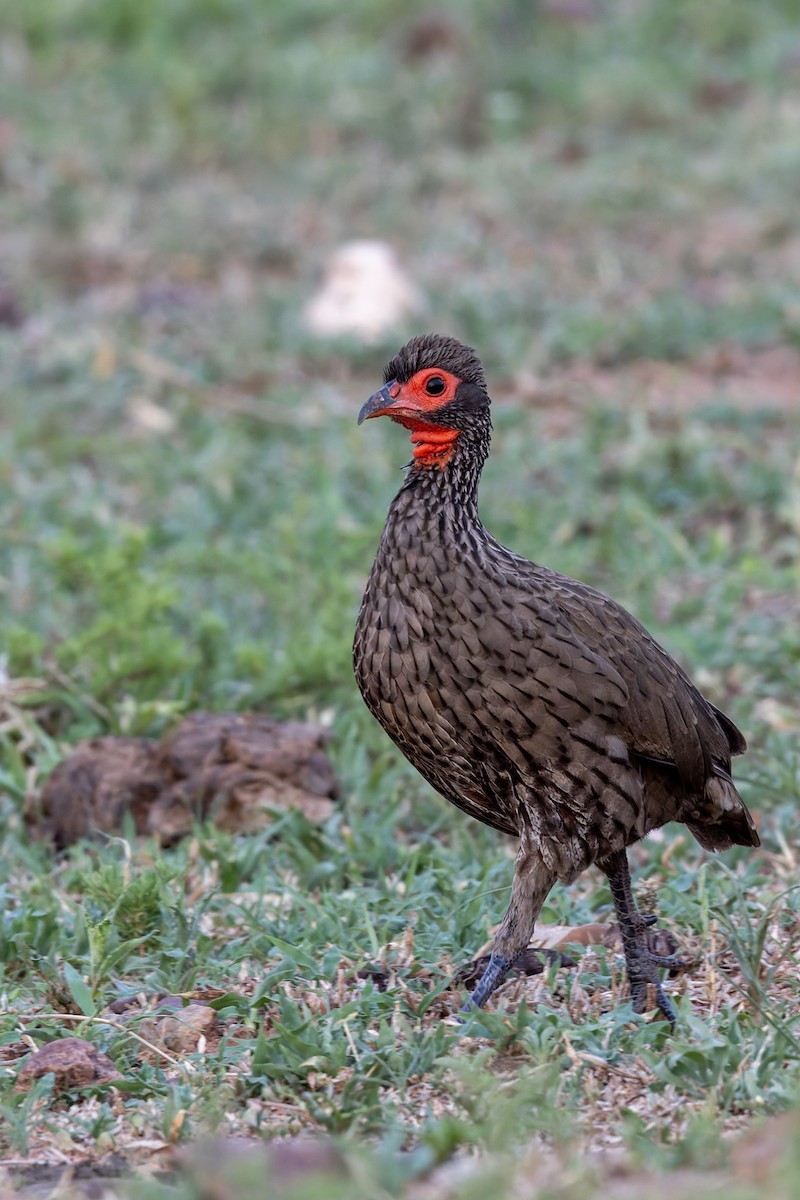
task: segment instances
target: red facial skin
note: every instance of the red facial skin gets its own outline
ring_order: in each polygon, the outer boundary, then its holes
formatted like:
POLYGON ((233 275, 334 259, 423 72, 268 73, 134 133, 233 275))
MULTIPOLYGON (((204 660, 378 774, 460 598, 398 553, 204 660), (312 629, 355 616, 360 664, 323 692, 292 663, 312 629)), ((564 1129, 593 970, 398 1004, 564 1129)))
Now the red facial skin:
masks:
POLYGON ((431 419, 437 411, 452 401, 461 381, 449 372, 436 368, 427 368, 418 372, 405 384, 394 382, 388 392, 395 403, 371 415, 376 416, 385 415, 410 430, 414 458, 418 464, 426 467, 437 466, 443 469, 452 456, 459 430, 439 426, 431 419), (425 390, 426 384, 433 376, 443 380, 446 386, 444 391, 434 396, 429 395, 425 390))

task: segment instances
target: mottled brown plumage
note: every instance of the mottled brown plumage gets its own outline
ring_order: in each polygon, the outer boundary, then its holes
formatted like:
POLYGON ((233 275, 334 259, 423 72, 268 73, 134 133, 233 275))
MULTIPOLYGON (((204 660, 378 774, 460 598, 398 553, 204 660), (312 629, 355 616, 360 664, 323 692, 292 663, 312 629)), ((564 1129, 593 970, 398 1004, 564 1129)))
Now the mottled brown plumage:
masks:
POLYGON ((730 777, 730 756, 744 752, 746 742, 734 724, 699 693, 686 674, 633 616, 600 592, 514 554, 485 531, 477 511, 477 486, 490 443, 489 402, 482 365, 472 350, 452 339, 430 335, 413 339, 387 366, 385 386, 365 404, 359 419, 386 414, 411 430, 415 460, 390 510, 358 618, 354 647, 355 676, 369 709, 415 767, 445 797, 477 819, 520 838, 510 905, 494 941, 491 961, 470 1002, 482 1005, 528 943, 542 903, 555 881, 569 882, 594 862, 608 875, 618 914, 636 1011, 647 1008, 649 984, 664 1015, 674 1021, 674 1011, 660 984, 657 965, 643 937, 647 922, 636 910, 631 893, 625 848, 668 821, 682 821, 707 850, 758 844, 757 831, 730 777))

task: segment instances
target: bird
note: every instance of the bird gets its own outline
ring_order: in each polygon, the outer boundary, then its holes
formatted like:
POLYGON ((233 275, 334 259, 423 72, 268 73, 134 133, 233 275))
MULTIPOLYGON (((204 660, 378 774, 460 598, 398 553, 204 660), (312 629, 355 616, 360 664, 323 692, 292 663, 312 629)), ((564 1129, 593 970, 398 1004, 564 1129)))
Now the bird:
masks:
POLYGON ((353 647, 354 676, 367 707, 402 753, 434 789, 470 816, 518 839, 509 905, 492 941, 488 963, 461 1011, 482 1008, 530 943, 543 902, 556 883, 569 884, 593 864, 607 877, 619 925, 633 1011, 639 1015, 655 1009, 674 1027, 677 1014, 659 973, 677 962, 651 952, 647 930, 656 918, 639 913, 633 894, 626 849, 669 821, 683 822, 705 851, 760 845, 756 826, 731 777, 731 758, 746 751, 745 738, 731 719, 700 694, 684 670, 629 612, 602 592, 516 554, 487 532, 478 514, 478 487, 491 439, 490 400, 484 368, 475 351, 452 337, 430 333, 414 337, 388 362, 382 386, 362 405, 357 423, 384 415, 410 432, 413 454, 399 492, 392 501, 358 614, 353 647))

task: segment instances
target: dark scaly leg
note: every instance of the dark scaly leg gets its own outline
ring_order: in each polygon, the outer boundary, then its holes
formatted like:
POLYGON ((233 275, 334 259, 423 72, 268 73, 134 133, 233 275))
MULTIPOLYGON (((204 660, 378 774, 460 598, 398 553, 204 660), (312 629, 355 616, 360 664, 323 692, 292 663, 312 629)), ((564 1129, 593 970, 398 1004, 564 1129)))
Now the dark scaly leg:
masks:
POLYGON ((493 941, 489 964, 461 1011, 467 1012, 476 1007, 482 1007, 503 981, 515 960, 529 945, 535 923, 545 899, 557 878, 546 868, 539 852, 533 844, 529 831, 524 828, 516 860, 511 898, 507 911, 493 941))
POLYGON ((646 1012, 649 1002, 648 991, 652 984, 657 1007, 674 1029, 676 1020, 675 1010, 660 981, 659 969, 677 964, 677 960, 655 955, 649 948, 646 930, 655 922, 655 917, 643 917, 637 910, 633 896, 626 852, 624 849, 597 864, 608 878, 619 924, 632 998, 634 1013, 646 1012))

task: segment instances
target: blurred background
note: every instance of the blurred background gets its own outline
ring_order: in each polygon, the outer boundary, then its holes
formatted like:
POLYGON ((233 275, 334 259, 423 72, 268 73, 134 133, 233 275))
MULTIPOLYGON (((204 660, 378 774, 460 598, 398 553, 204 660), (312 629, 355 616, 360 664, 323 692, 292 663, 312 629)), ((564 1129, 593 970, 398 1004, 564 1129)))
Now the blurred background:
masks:
POLYGON ((430 328, 469 340, 487 363, 495 405, 496 447, 484 484, 484 520, 519 550, 610 589, 707 669, 746 670, 750 700, 769 664, 741 667, 748 643, 738 625, 777 619, 797 661, 796 635, 775 598, 752 614, 751 589, 782 587, 798 525, 796 466, 800 322, 800 37, 798 4, 689 0, 537 0, 416 5, 377 0, 342 7, 319 0, 32 1, 3 11, 0 44, 0 282, 4 636, 12 675, 58 674, 74 698, 58 720, 71 736, 98 726, 148 731, 184 707, 266 705, 282 715, 355 702, 348 662, 352 616, 406 448, 397 429, 355 428, 354 417, 389 357, 409 334, 430 328))
MULTIPOLYGON (((47 1043, 66 1029, 43 1019, 38 1029, 13 1014, 58 1011, 69 1022, 133 992, 215 996, 220 1025, 180 1081, 145 1060, 123 1028, 83 1027, 132 1081, 124 1105, 83 1099, 62 1121, 61 1160, 111 1145, 135 1156, 142 1129, 161 1147, 208 1125, 246 1133, 298 1129, 386 1136, 390 1150, 424 1142, 412 1174, 468 1145, 509 1147, 517 1136, 552 1136, 587 1110, 592 1145, 626 1144, 635 1161, 706 1165, 723 1160, 722 1132, 800 1095, 796 893, 800 658, 800 11, 798 0, 447 0, 433 6, 390 0, 25 0, 0 11, 0 813, 7 880, 0 880, 4 1062, 28 1053, 21 1029, 47 1043), (633 868, 658 891, 661 920, 689 938, 701 967, 679 984, 680 1028, 666 1053, 657 1028, 629 1022, 603 958, 524 1005, 511 985, 512 1031, 501 1006, 487 1026, 513 1060, 504 1082, 453 1048, 460 1038, 426 997, 474 953, 503 908, 511 871, 505 844, 430 793, 364 710, 351 674, 350 647, 358 602, 409 444, 388 421, 356 428, 356 413, 407 336, 429 329, 473 344, 488 368, 496 437, 480 493, 486 526, 516 551, 603 588, 636 613, 746 732, 751 748, 736 777, 761 824, 764 854, 733 853, 706 868, 691 841, 674 830, 635 849, 633 868), (246 710, 325 725, 341 800, 322 821, 295 812, 246 839, 204 825, 172 850, 112 838, 57 857, 35 839, 39 788, 73 741, 95 734, 162 735, 194 709, 246 710), (370 954, 394 973, 387 993, 352 980, 370 954)), ((9 1153, 52 1155, 54 1110, 12 1091, 13 1071, 4 1068, 9 1153)), ((591 922, 611 910, 607 885, 592 874, 548 900, 545 923, 591 922)))

